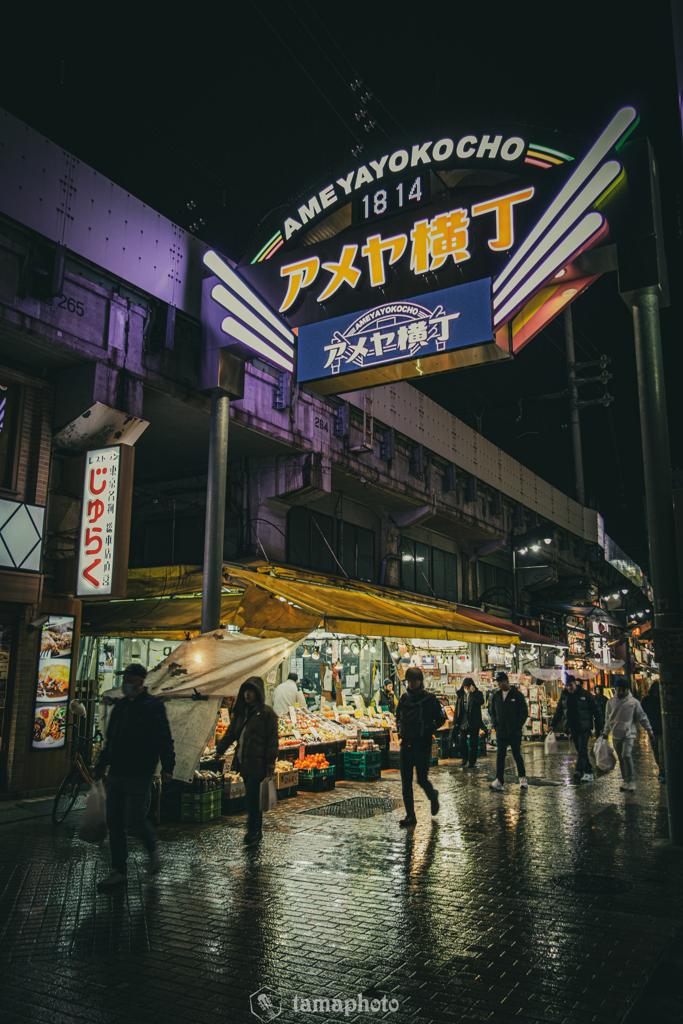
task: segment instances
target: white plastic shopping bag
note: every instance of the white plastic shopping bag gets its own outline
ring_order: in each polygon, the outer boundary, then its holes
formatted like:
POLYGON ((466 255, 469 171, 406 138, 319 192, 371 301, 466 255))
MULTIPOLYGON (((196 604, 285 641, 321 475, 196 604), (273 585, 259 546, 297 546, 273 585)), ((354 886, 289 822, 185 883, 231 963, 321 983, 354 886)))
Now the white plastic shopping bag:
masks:
POLYGON ((592 749, 592 753, 599 768, 604 771, 609 771, 614 769, 617 762, 617 758, 614 750, 608 740, 603 736, 599 736, 592 749))
POLYGON ((550 731, 547 736, 545 742, 545 754, 555 754, 557 751, 557 742, 555 734, 553 731, 550 731))
POLYGON ((260 811, 265 812, 274 809, 277 805, 277 784, 275 779, 271 778, 269 779, 264 779, 260 788, 260 811))
POLYGON ((105 839, 108 831, 106 820, 106 796, 104 786, 101 781, 94 781, 85 802, 85 810, 79 832, 79 838, 88 843, 96 843, 105 839))

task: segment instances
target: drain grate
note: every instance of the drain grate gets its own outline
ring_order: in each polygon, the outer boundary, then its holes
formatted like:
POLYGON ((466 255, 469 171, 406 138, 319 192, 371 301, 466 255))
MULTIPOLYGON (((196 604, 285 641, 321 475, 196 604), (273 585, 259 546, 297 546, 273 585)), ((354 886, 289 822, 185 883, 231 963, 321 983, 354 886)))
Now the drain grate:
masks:
POLYGON ((554 885, 558 886, 566 891, 591 895, 617 895, 632 891, 633 885, 625 880, 606 875, 577 873, 557 876, 552 880, 554 885))
POLYGON ((402 800, 393 798, 365 797, 356 797, 297 812, 301 814, 319 816, 329 816, 343 818, 354 818, 359 819, 368 818, 394 810, 402 805, 402 800))

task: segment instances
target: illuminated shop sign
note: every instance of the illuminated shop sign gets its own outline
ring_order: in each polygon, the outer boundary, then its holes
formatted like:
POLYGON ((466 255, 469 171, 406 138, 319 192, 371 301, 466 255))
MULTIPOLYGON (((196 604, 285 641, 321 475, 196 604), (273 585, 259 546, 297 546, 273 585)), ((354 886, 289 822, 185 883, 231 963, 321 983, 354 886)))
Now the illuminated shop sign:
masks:
MULTIPOLYGON (((427 141, 383 155, 374 160, 369 160, 324 186, 284 217, 281 235, 286 242, 302 233, 307 227, 336 206, 356 196, 361 191, 380 182, 392 188, 392 179, 406 175, 407 169, 431 167, 438 169, 453 163, 471 165, 483 162, 488 168, 500 166, 508 168, 524 161, 527 145, 523 137, 493 133, 465 134, 458 138, 445 137, 435 141, 427 141)), ((398 192, 402 206, 405 192, 407 202, 411 198, 405 184, 401 182, 398 192)), ((395 205, 395 195, 386 191, 380 204, 395 205)), ((420 178, 411 187, 424 191, 420 178)), ((369 199, 364 209, 369 216, 370 203, 369 199)))
POLYGON ((64 746, 73 653, 73 643, 75 619, 71 616, 50 616, 41 628, 40 650, 32 742, 32 749, 57 749, 64 746))
POLYGON ((117 510, 119 489, 120 447, 110 447, 87 452, 85 459, 85 472, 78 555, 77 596, 110 596, 113 591, 113 571, 116 554, 117 510))
POLYGON ((299 332, 298 361, 298 379, 303 382, 341 376, 360 370, 372 370, 405 360, 427 361, 437 354, 492 340, 490 305, 490 278, 419 296, 415 299, 381 304, 359 314, 355 313, 302 327, 299 332))
MULTIPOLYGON (((225 344, 242 345, 284 370, 295 364, 293 332, 299 332, 298 380, 324 382, 325 393, 332 393, 331 377, 360 388, 508 356, 519 350, 608 267, 584 254, 604 241, 630 236, 629 205, 618 185, 625 178, 619 151, 638 121, 633 107, 620 109, 583 157, 575 153, 577 141, 554 143, 535 132, 530 139, 504 128, 471 129, 368 158, 286 210, 279 230, 257 243, 234 270, 213 253, 205 260, 220 280, 211 285, 210 300, 223 306, 218 332, 230 339, 225 344), (398 303, 412 303, 434 314, 441 294, 489 280, 488 325, 478 341, 466 340, 433 352, 436 335, 431 332, 420 354, 407 345, 408 324, 396 323, 395 339, 379 341, 382 330, 375 331, 357 353, 348 343, 360 318, 398 303)), ((447 340, 465 335, 465 316, 447 340)), ((425 315, 416 315, 412 329, 423 331, 425 315)))

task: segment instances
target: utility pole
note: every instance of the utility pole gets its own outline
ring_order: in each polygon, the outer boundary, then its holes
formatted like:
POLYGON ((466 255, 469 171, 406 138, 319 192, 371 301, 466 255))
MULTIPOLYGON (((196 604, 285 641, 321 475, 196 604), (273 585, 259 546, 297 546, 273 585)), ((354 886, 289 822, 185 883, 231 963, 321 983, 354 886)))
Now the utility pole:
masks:
POLYGON ((570 418, 574 457, 576 496, 578 503, 583 506, 586 504, 579 408, 578 388, 576 378, 576 368, 572 314, 571 303, 565 308, 564 317, 566 353, 567 358, 570 407, 570 418))
POLYGON ((683 664, 679 647, 683 636, 677 568, 675 528, 666 399, 659 317, 659 287, 654 285, 633 292, 630 301, 633 316, 645 482, 651 581, 654 594, 655 653, 659 664, 669 828, 671 844, 683 847, 683 664))
POLYGON ((220 626, 226 495, 229 414, 230 400, 229 394, 221 388, 212 388, 211 393, 211 407, 205 528, 205 546, 204 551, 201 632, 205 633, 216 629, 220 626))

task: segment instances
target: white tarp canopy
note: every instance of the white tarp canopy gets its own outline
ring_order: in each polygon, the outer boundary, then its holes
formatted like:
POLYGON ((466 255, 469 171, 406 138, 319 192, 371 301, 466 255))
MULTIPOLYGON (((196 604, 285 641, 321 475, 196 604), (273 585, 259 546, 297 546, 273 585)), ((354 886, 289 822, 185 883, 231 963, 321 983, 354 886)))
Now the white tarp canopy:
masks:
POLYGON ((617 671, 624 667, 625 661, 616 659, 615 660, 606 662, 598 659, 591 659, 591 663, 599 670, 604 671, 617 671))
POLYGON ((174 743, 176 758, 174 778, 190 782, 205 747, 215 730, 222 698, 237 693, 242 683, 251 676, 265 677, 287 657, 299 643, 282 638, 262 639, 236 634, 223 629, 204 634, 181 643, 168 658, 147 674, 146 685, 151 694, 164 698, 174 743), (196 690, 209 700, 167 699, 188 697, 196 690))
POLYGON ((562 678, 563 668, 538 668, 530 665, 526 670, 530 673, 533 678, 543 680, 551 680, 562 678))

